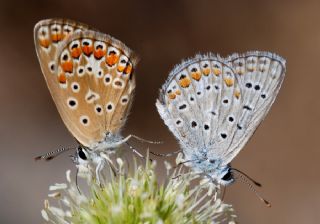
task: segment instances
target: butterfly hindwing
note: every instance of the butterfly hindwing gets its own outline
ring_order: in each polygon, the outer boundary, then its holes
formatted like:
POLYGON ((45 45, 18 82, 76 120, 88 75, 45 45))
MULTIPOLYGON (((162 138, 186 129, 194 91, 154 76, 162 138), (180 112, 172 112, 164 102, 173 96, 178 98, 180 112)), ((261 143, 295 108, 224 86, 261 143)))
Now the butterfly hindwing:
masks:
MULTIPOLYGON (((54 49, 54 54, 50 52, 50 57, 44 53, 46 49, 43 50, 41 44, 37 44, 40 40, 35 33, 36 46, 38 53, 41 66, 49 88, 58 110, 62 118, 68 129, 79 142, 83 145, 93 149, 97 146, 97 144, 104 141, 107 133, 118 134, 126 119, 132 99, 135 86, 135 79, 133 75, 133 71, 137 61, 131 50, 122 43, 108 35, 100 33, 96 31, 84 29, 81 29, 70 34, 57 45, 53 47, 49 44, 49 48, 54 49), (51 59, 54 64, 54 68, 50 70, 47 65, 51 59)), ((39 32, 37 26, 34 32, 39 32)), ((50 23, 56 23, 56 20, 50 23)))
POLYGON ((242 105, 240 119, 237 125, 238 128, 233 140, 232 144, 227 151, 225 157, 225 164, 229 163, 238 153, 250 138, 258 126, 262 121, 270 109, 279 91, 285 75, 285 60, 278 55, 267 52, 249 52, 241 55, 235 54, 228 58, 227 60, 234 69, 240 81, 240 86, 242 97, 242 105))

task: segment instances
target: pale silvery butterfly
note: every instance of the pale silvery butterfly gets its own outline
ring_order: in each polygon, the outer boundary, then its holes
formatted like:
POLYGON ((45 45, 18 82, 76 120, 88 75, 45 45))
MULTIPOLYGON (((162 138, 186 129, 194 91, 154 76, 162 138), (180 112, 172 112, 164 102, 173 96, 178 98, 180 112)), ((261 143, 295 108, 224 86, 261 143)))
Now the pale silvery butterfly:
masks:
MULTIPOLYGON (((61 19, 49 19, 38 22, 34 29, 34 37, 36 50, 43 74, 53 99, 64 123, 68 129, 80 144, 76 158, 77 162, 85 161, 91 157, 98 165, 97 171, 102 169, 103 163, 99 156, 100 152, 112 151, 134 136, 130 135, 125 138, 121 137, 120 132, 126 121, 133 98, 135 87, 135 80, 134 71, 138 60, 134 53, 120 41, 106 34, 94 30, 83 24, 69 20, 61 19)), ((49 159, 53 157, 52 152, 39 157, 37 159, 49 159)))
POLYGON ((227 185, 233 182, 235 169, 231 168, 230 163, 244 146, 268 112, 278 93, 285 75, 285 59, 273 53, 255 51, 242 54, 234 54, 226 58, 211 54, 205 55, 198 55, 179 64, 171 71, 167 80, 160 91, 160 96, 156 103, 157 108, 161 117, 170 130, 178 140, 183 151, 186 163, 191 166, 193 170, 223 185, 227 185))

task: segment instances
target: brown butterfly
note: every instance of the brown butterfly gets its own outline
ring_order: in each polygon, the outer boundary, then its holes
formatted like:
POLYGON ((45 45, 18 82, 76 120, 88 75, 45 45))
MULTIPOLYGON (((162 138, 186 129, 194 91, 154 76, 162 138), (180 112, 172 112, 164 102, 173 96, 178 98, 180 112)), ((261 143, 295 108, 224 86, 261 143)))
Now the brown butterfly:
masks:
MULTIPOLYGON (((116 148, 125 143, 132 137, 142 140, 134 135, 130 135, 124 138, 120 135, 120 131, 125 123, 133 100, 133 96, 136 84, 134 73, 138 60, 137 56, 124 44, 118 40, 108 35, 99 32, 82 23, 64 19, 49 19, 38 22, 34 29, 34 37, 36 50, 42 71, 51 94, 63 121, 68 129, 80 144, 78 148, 77 155, 77 159, 87 160, 88 153, 95 157, 101 152, 112 151, 116 148)), ((36 158, 49 160, 66 149, 61 149, 54 152, 45 154, 36 158)))

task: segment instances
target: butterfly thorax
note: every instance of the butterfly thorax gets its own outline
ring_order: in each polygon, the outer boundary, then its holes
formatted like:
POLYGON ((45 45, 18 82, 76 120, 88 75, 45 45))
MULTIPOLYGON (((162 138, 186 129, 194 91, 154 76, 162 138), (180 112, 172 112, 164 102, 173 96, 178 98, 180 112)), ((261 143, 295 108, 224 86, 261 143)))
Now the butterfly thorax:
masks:
POLYGON ((122 144, 123 137, 119 134, 117 133, 107 132, 105 135, 104 139, 96 143, 92 144, 89 148, 94 151, 105 151, 105 152, 109 151, 113 151, 117 148, 122 144))

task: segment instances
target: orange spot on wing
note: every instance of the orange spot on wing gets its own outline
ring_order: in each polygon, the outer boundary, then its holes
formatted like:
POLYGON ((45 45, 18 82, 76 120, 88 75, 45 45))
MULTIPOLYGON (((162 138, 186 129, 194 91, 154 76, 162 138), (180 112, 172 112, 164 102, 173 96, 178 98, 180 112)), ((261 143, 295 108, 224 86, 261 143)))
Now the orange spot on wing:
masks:
POLYGON ((98 49, 94 51, 94 57, 98 59, 101 59, 106 53, 106 51, 101 49, 98 49))
POLYGON ((109 66, 113 66, 114 65, 118 62, 119 58, 119 56, 118 56, 114 53, 109 54, 106 58, 106 62, 109 66))
POLYGON ((255 71, 255 67, 250 67, 246 69, 249 69, 247 70, 251 72, 255 71))
POLYGON ((240 95, 240 91, 236 90, 234 94, 237 99, 239 99, 240 95))
POLYGON ((168 97, 171 99, 175 99, 176 97, 177 96, 173 93, 169 93, 171 94, 168 94, 168 97))
POLYGON ((201 73, 199 72, 192 72, 191 75, 193 79, 199 81, 201 78, 201 73))
POLYGON ((62 34, 52 34, 51 37, 52 41, 55 42, 59 42, 62 38, 62 34))
POLYGON ((184 88, 189 87, 189 86, 191 82, 191 80, 190 79, 186 77, 186 78, 181 79, 179 82, 180 86, 184 88))
POLYGON ((239 69, 236 69, 236 73, 240 75, 243 75, 244 74, 241 68, 237 68, 239 69))
POLYGON ((129 66, 128 64, 124 70, 125 75, 126 74, 130 74, 132 71, 132 67, 129 63, 129 66))
POLYGON ((123 72, 125 68, 125 66, 118 65, 117 69, 119 72, 123 72))
POLYGON ((210 74, 210 69, 209 68, 205 68, 204 70, 203 68, 203 73, 206 77, 207 76, 210 74))
POLYGON ((233 85, 234 84, 234 80, 230 78, 224 78, 224 80, 227 86, 229 87, 233 85))
POLYGON ((39 39, 39 44, 43 47, 48 48, 50 44, 50 41, 47 39, 39 39))
POLYGON ((83 47, 82 45, 82 50, 84 53, 84 54, 88 56, 91 55, 92 51, 93 53, 93 47, 92 46, 88 46, 84 45, 83 47))
POLYGON ((69 73, 73 72, 73 62, 71 61, 66 61, 68 62, 63 62, 61 65, 62 68, 64 72, 71 72, 69 73))
POLYGON ((221 74, 221 70, 217 68, 213 68, 213 73, 217 76, 219 76, 221 74))
POLYGON ((74 58, 79 58, 79 57, 81 54, 82 53, 81 48, 77 47, 79 48, 73 48, 71 51, 71 56, 74 58))
POLYGON ((181 95, 181 91, 180 90, 176 90, 175 93, 177 95, 181 95))
POLYGON ((65 73, 61 73, 58 77, 58 79, 59 83, 64 84, 65 84, 67 79, 65 73))

